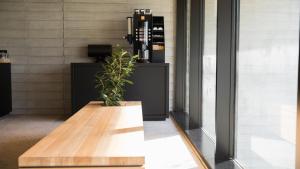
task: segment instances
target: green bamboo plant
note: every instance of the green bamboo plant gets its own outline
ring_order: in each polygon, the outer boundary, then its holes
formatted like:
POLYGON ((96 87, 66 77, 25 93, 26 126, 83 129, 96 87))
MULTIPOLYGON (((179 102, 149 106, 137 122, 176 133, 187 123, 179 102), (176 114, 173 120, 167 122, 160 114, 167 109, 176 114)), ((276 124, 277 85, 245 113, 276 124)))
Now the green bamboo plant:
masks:
POLYGON ((100 99, 104 101, 104 105, 109 106, 119 106, 121 101, 123 100, 124 93, 125 91, 124 86, 127 84, 133 84, 133 82, 128 79, 134 70, 136 61, 138 57, 137 55, 131 55, 130 53, 118 46, 113 50, 111 57, 107 57, 104 63, 102 64, 103 70, 102 72, 98 72, 95 76, 95 80, 96 84, 95 88, 99 91, 100 99))

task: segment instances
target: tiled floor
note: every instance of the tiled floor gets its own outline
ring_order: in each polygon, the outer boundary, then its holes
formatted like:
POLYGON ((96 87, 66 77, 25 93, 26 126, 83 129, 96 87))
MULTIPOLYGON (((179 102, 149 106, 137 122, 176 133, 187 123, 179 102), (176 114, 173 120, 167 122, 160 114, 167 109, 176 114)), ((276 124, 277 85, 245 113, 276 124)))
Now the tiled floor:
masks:
MULTIPOLYGON (((0 169, 17 169, 17 157, 25 151, 52 130, 64 121, 64 117, 60 116, 40 116, 10 115, 0 119, 0 169)), ((192 155, 186 146, 171 120, 167 119, 166 121, 150 121, 144 122, 146 147, 146 169, 196 169, 198 166, 192 155)))

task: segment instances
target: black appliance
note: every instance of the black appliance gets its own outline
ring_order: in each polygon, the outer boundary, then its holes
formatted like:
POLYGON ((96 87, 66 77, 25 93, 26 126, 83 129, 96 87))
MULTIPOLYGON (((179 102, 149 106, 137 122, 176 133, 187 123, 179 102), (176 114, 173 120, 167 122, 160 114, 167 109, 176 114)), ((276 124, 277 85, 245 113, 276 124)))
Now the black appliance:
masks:
POLYGON ((128 29, 127 36, 124 37, 129 43, 133 45, 133 52, 135 55, 139 55, 139 62, 149 62, 164 63, 165 59, 165 48, 164 21, 163 17, 152 16, 152 11, 149 9, 135 9, 134 12, 133 17, 127 17, 128 29))
POLYGON ((96 62, 104 61, 106 57, 111 56, 112 54, 112 45, 106 44, 90 44, 92 45, 88 45, 88 56, 90 57, 94 57, 96 60, 96 62))

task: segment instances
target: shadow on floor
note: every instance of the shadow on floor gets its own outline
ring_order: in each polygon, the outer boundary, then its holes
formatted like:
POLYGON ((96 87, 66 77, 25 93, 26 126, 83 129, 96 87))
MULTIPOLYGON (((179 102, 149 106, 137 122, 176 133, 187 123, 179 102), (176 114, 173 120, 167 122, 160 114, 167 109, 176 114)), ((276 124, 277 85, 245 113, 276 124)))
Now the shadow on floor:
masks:
POLYGON ((17 161, 19 156, 36 143, 47 134, 55 128, 65 120, 65 116, 57 115, 8 115, 0 118, 0 166, 1 169, 18 169, 18 163, 17 161))
POLYGON ((0 147, 0 155, 1 153, 0 163, 1 169, 16 169, 18 168, 17 163, 17 158, 28 149, 41 139, 42 135, 41 137, 28 139, 17 138, 17 137, 14 139, 10 139, 9 142, 2 142, 1 140, 0 147))

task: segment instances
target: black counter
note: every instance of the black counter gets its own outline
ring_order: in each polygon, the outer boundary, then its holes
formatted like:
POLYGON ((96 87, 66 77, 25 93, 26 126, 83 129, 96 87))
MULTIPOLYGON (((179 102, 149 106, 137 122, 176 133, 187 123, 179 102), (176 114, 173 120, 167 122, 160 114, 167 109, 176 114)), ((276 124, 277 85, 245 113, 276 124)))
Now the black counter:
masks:
POLYGON ((11 64, 9 63, 0 63, 0 116, 3 116, 11 112, 12 110, 12 103, 11 84, 11 64))
MULTIPOLYGON (((124 97, 126 101, 142 101, 143 112, 143 116, 144 120, 164 120, 168 116, 169 108, 169 64, 165 63, 137 63, 136 67, 134 72, 130 78, 134 84, 132 85, 127 85, 125 95, 124 97)), ((72 108, 72 112, 75 113, 76 112, 90 101, 94 100, 98 100, 98 93, 95 87, 95 75, 97 72, 101 72, 102 68, 100 63, 72 63, 71 68, 72 108)))

